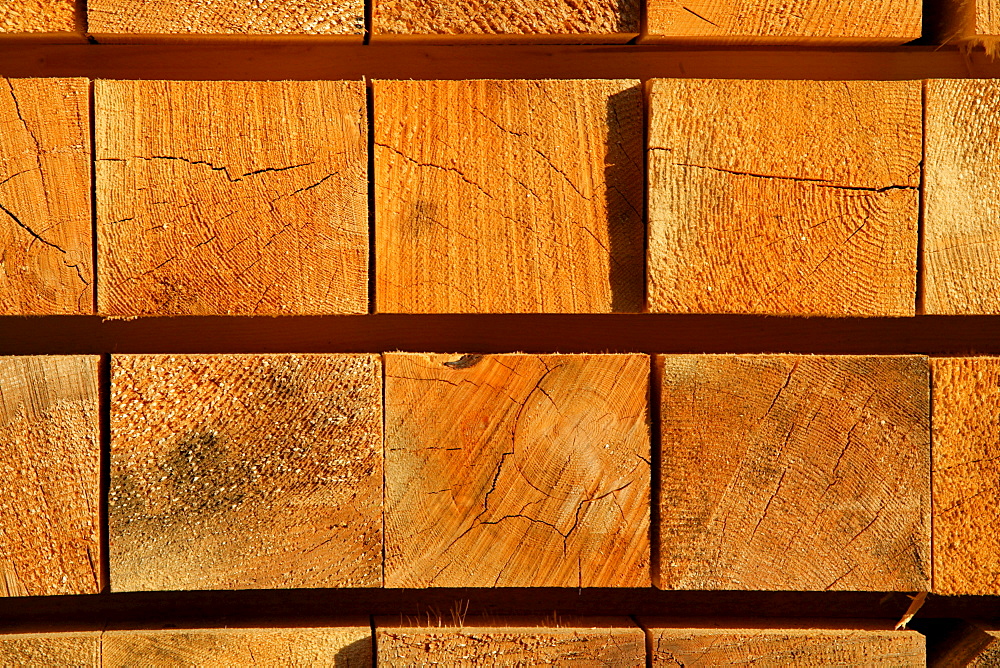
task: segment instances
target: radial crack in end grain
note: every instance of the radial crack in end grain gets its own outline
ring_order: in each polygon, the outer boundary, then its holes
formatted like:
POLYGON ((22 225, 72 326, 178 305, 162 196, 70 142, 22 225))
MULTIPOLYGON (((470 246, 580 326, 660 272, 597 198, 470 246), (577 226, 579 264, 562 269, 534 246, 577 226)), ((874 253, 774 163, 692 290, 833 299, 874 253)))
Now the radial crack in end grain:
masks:
POLYGON ((536 666, 545 665, 568 666, 603 666, 629 668, 646 664, 646 651, 643 631, 627 618, 603 617, 496 617, 443 620, 426 617, 420 618, 375 618, 377 661, 379 666, 536 666))
POLYGON ((986 80, 939 80, 926 83, 926 174, 924 224, 924 308, 927 314, 965 315, 1000 314, 1000 228, 997 224, 1000 214, 997 189, 1000 184, 1000 166, 996 158, 1000 139, 1000 83, 986 80))
POLYGON ((368 233, 366 93, 362 82, 223 82, 99 81, 95 83, 100 291, 99 310, 104 315, 305 315, 367 313, 368 233))
POLYGON ((639 618, 650 640, 650 658, 652 668, 684 666, 690 668, 733 665, 784 668, 788 666, 865 666, 871 668, 917 668, 926 666, 925 638, 915 631, 896 631, 874 622, 843 620, 834 624, 823 620, 783 619, 767 620, 737 620, 708 624, 702 628, 692 628, 693 619, 639 618))
POLYGON ((374 0, 373 19, 373 41, 393 40, 491 42, 572 43, 625 42, 638 35, 640 27, 640 0, 545 0, 526 3, 522 0, 374 0))
POLYGON ((752 590, 927 591, 930 585, 930 456, 928 360, 923 357, 839 357, 776 355, 680 355, 657 357, 657 375, 661 380, 661 468, 659 544, 659 586, 665 589, 752 590))
POLYGON ((448 365, 463 356, 407 354, 386 355, 386 587, 641 587, 650 585, 650 442, 648 422, 649 359, 642 355, 488 355, 473 365, 448 365))
POLYGON ((109 502, 111 588, 115 591, 319 587, 379 587, 382 580, 382 445, 381 365, 378 355, 278 355, 158 356, 114 356, 112 364, 111 435, 111 482, 109 502))
POLYGON ((693 42, 711 44, 792 44, 823 45, 868 44, 897 45, 922 37, 922 0, 647 0, 647 41, 693 42))
POLYGON ((101 632, 78 632, 76 633, 33 633, 0 635, 0 666, 19 667, 43 666, 54 667, 101 668, 101 632))
POLYGON ((90 128, 88 82, 83 79, 0 79, 0 315, 85 315, 93 313, 90 128))
POLYGON ((996 529, 997 508, 1000 497, 1000 358, 989 358, 942 358, 932 360, 934 417, 933 470, 934 507, 934 592, 946 595, 1000 595, 1000 536, 996 529))
POLYGON ((138 41, 153 35, 161 38, 203 35, 256 36, 308 36, 314 39, 319 36, 347 38, 359 43, 364 33, 365 0, 174 0, 167 2, 156 0, 87 0, 88 30, 104 41, 138 41))
POLYGON ((32 33, 75 33, 77 29, 77 0, 5 0, 0 6, 0 35, 32 33))
POLYGON ((58 594, 96 594, 100 589, 99 496, 99 421, 98 414, 97 357, 87 356, 0 357, 0 461, 3 465, 3 482, 0 486, 0 596, 46 596, 58 594))
POLYGON ((640 311, 643 300, 642 140, 643 98, 637 80, 522 81, 475 81, 375 81, 376 303, 379 312, 418 313, 595 313, 640 311))
POLYGON ((649 310, 672 313, 735 313, 799 316, 909 316, 915 313, 918 204, 922 147, 921 86, 919 82, 867 82, 658 80, 651 83, 651 124, 649 142, 649 310))
POLYGON ((229 668, 235 666, 335 666, 339 668, 368 668, 372 666, 372 635, 369 619, 331 619, 330 626, 322 628, 240 628, 115 631, 105 632, 102 637, 102 665, 107 668, 123 668, 142 665, 212 668, 229 668))

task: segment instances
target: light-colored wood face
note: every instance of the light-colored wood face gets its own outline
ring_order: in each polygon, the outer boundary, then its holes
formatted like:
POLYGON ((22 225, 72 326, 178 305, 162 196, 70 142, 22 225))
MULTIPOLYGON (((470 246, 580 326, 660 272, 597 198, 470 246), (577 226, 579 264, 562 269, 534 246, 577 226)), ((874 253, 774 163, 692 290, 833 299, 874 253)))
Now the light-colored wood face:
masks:
POLYGON ((484 356, 394 354, 386 355, 386 587, 528 587, 638 587, 649 585, 649 434, 647 412, 650 361, 644 355, 506 355, 484 356))
POLYGON ((1000 540, 995 521, 1000 494, 1000 369, 1000 358, 939 358, 932 360, 934 420, 933 467, 934 519, 934 592, 947 595, 1000 595, 1000 540))
POLYGON ((0 79, 0 315, 55 315, 88 314, 93 313, 90 134, 89 123, 88 82, 82 79, 0 79))
POLYGON ((648 32, 655 36, 694 38, 714 42, 735 42, 762 41, 805 42, 813 40, 827 42, 880 42, 900 44, 921 37, 922 0, 684 0, 647 0, 648 32))
POLYGON ((938 80, 927 82, 924 244, 925 290, 924 308, 927 313, 965 315, 1000 313, 1000 264, 996 259, 1000 253, 1000 204, 996 195, 1000 189, 1000 166, 995 158, 1000 141, 1000 83, 983 80, 938 80))
POLYGON ((100 282, 99 311, 111 315, 267 315, 367 313, 368 226, 367 205, 367 139, 365 91, 362 82, 212 82, 98 81, 96 85, 98 220, 100 282))
POLYGON ((923 591, 930 586, 930 458, 928 365, 924 357, 722 356, 677 355, 658 358, 661 392, 660 586, 665 589, 923 591))
POLYGON ((7 667, 24 667, 39 666, 54 667, 95 668, 101 667, 100 641, 101 634, 96 631, 91 633, 65 633, 0 635, 0 665, 7 667))
POLYGON ((602 666, 632 668, 645 664, 646 651, 643 631, 626 618, 510 618, 498 617, 486 619, 466 619, 462 624, 422 625, 419 620, 376 619, 377 657, 379 666, 530 666, 553 665, 566 668, 573 667, 602 666))
POLYGON ((520 35, 542 38, 555 35, 606 36, 621 34, 621 42, 639 32, 639 0, 587 0, 581 3, 568 0, 546 0, 529 3, 522 0, 374 0, 374 35, 413 36, 438 36, 456 38, 469 35, 484 36, 520 35))
POLYGON ((71 32, 76 30, 76 0, 9 0, 0 5, 0 33, 38 33, 71 32))
POLYGON ((784 668, 788 666, 867 666, 883 668, 922 667, 926 665, 925 637, 914 631, 828 630, 804 629, 707 629, 659 628, 643 619, 642 623, 648 628, 652 639, 651 656, 653 668, 682 666, 696 668, 730 665, 748 665, 772 668, 784 668))
POLYGON ((966 3, 974 4, 975 8, 975 21, 976 33, 980 35, 995 36, 1000 36, 1000 0, 965 0, 966 3))
POLYGON ((652 83, 649 152, 649 306, 652 311, 678 313, 747 313, 784 315, 901 316, 914 314, 921 146, 921 94, 919 82, 826 82, 792 81, 657 80, 652 83))
POLYGON ((380 312, 431 313, 624 312, 641 310, 643 294, 642 153, 642 93, 635 80, 487 81, 374 82, 376 219, 376 304, 380 312))
POLYGON ((382 427, 380 358, 367 355, 225 355, 221 356, 116 356, 112 362, 110 532, 111 587, 116 591, 172 589, 235 589, 309 587, 380 587, 382 563, 382 427))
POLYGON ((124 668, 142 665, 164 668, 198 666, 204 668, 231 668, 235 666, 332 666, 347 668, 370 668, 372 664, 372 643, 370 626, 353 627, 168 630, 156 631, 111 631, 102 635, 102 658, 104 668, 124 668))
POLYGON ((0 357, 0 460, 4 477, 0 489, 0 596, 43 596, 59 594, 94 594, 100 590, 99 497, 99 424, 96 356, 0 357))
POLYGON ((157 0, 88 0, 88 31, 92 33, 112 33, 190 35, 200 34, 221 35, 341 35, 362 37, 364 30, 364 0, 202 0, 172 0, 168 3, 157 0))

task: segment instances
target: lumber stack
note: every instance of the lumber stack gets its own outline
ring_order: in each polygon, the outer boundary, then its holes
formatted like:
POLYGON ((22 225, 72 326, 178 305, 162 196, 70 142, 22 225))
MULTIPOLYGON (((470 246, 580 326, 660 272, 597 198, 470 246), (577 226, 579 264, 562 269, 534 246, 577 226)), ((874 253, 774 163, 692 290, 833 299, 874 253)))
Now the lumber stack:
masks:
MULTIPOLYGON (((1000 546, 995 529, 1000 477, 1000 359, 950 345, 945 356, 908 340, 836 356, 818 344, 734 346, 716 355, 659 341, 616 351, 599 327, 758 325, 761 318, 835 318, 864 333, 890 322, 994 328, 1000 317, 997 204, 1000 89, 994 80, 885 76, 858 82, 848 71, 811 80, 766 71, 751 79, 692 77, 685 71, 620 72, 607 79, 557 66, 565 53, 638 54, 675 47, 788 46, 909 52, 899 45, 928 35, 922 0, 379 0, 235 2, 219 0, 33 0, 0 7, 0 34, 12 41, 90 39, 130 53, 222 53, 236 42, 313 59, 336 53, 424 58, 425 77, 391 66, 355 79, 226 80, 201 72, 98 77, 52 47, 38 61, 66 77, 0 78, 0 328, 41 322, 73 332, 139 318, 146 328, 176 320, 338 328, 362 323, 389 334, 384 340, 280 350, 259 340, 179 343, 161 349, 97 333, 75 348, 0 359, 0 595, 14 607, 42 611, 45 597, 104 604, 108 618, 0 619, 0 665, 570 665, 579 666, 992 665, 1000 654, 996 621, 965 619, 906 628, 926 597, 1000 597, 1000 546), (676 617, 670 605, 630 609, 634 595, 647 601, 725 601, 881 600, 846 619, 781 618, 765 604, 756 619, 676 617), (398 328, 496 323, 499 339, 519 326, 570 326, 579 319, 596 324, 586 346, 489 345, 465 336, 400 337, 398 328), (552 57, 558 77, 463 79, 439 65, 440 43, 475 58, 509 48, 552 57), (139 619, 145 601, 173 610, 205 600, 239 601, 231 618, 139 619), (287 607, 270 619, 254 603, 307 596, 346 616, 314 618, 287 607), (619 607, 539 616, 546 602, 586 590, 619 607), (439 601, 456 594, 452 610, 384 605, 395 597, 439 601)), ((963 48, 994 43, 1000 10, 992 0, 941 0, 940 13, 963 48)))

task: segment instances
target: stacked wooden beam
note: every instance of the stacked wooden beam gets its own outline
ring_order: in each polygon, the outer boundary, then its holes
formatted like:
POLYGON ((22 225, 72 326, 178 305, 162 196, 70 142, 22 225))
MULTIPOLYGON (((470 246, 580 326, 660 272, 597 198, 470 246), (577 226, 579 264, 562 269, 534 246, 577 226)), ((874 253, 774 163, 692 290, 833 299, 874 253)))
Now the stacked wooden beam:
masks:
POLYGON ((992 260, 1000 238, 989 224, 994 173, 990 143, 966 128, 990 128, 992 82, 936 80, 925 83, 927 103, 922 107, 920 82, 821 82, 654 80, 646 111, 638 81, 531 81, 375 82, 370 120, 361 82, 95 82, 95 162, 89 155, 86 82, 78 80, 7 80, 0 116, 5 126, 0 231, 4 249, 0 309, 9 315, 88 314, 94 309, 93 245, 97 243, 97 312, 106 315, 315 315, 377 312, 414 313, 576 313, 643 312, 858 316, 933 314, 995 314, 1000 312, 1000 273, 992 260), (648 231, 643 231, 643 114, 648 115, 648 231), (91 239, 90 170, 96 170, 97 236, 91 239), (917 233, 921 196, 924 202, 922 235, 917 233), (367 175, 368 150, 373 151, 373 174, 367 175), (925 268, 918 297, 917 264, 925 268), (210 130, 198 121, 212 115, 210 130))
POLYGON ((639 619, 639 625, 628 618, 600 617, 555 617, 419 618, 377 618, 370 628, 365 620, 335 619, 330 626, 311 628, 246 628, 146 630, 79 633, 0 635, 0 660, 9 665, 131 666, 138 664, 164 666, 336 665, 351 668, 367 666, 480 666, 562 665, 585 666, 711 666, 748 661, 760 665, 849 665, 915 667, 925 665, 923 639, 914 631, 893 631, 877 624, 847 621, 836 625, 808 620, 776 620, 778 626, 764 627, 753 621, 698 626, 682 625, 693 621, 659 618, 639 619))

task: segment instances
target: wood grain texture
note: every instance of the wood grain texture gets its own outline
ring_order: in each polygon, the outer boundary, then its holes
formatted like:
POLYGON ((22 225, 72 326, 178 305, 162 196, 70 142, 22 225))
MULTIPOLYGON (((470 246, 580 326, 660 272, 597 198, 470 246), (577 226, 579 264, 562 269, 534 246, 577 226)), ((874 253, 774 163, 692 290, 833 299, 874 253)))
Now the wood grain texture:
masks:
POLYGON ((59 594, 94 594, 100 590, 99 497, 99 433, 97 371, 98 358, 93 356, 0 357, 0 464, 4 473, 0 490, 0 596, 45 596, 59 594))
POLYGON ((581 2, 566 0, 545 0, 541 2, 526 2, 522 0, 450 0, 443 2, 428 0, 375 0, 373 12, 373 40, 390 37, 433 39, 444 41, 504 41, 513 40, 548 41, 625 42, 639 33, 640 5, 639 0, 588 0, 581 2))
POLYGON ((647 0, 647 31, 654 40, 701 41, 711 43, 804 43, 809 42, 827 44, 864 43, 901 44, 921 37, 922 5, 919 0, 685 0, 647 0))
POLYGON ((368 309, 367 129, 364 85, 360 82, 208 82, 100 81, 95 83, 100 291, 99 310, 106 315, 263 315, 365 313, 368 309))
POLYGON ((352 36, 360 41, 364 31, 364 0, 244 0, 237 2, 229 0, 171 0, 167 2, 156 0, 88 0, 88 28, 91 33, 157 34, 162 35, 307 35, 352 36))
POLYGON ((230 356, 115 356, 112 363, 111 482, 109 501, 111 584, 113 591, 314 587, 380 587, 382 568, 382 427, 380 358, 366 355, 234 355, 230 356))
POLYGON ((48 315, 89 314, 93 312, 90 135, 88 82, 81 79, 0 79, 0 315, 48 315))
POLYGON ((100 640, 101 634, 97 632, 79 632, 77 633, 33 633, 0 635, 0 666, 7 668, 38 667, 61 668, 65 667, 82 668, 101 668, 100 640))
POLYGON ((11 33, 63 33, 76 31, 76 0, 9 0, 0 5, 0 34, 11 33))
POLYGON ((602 312, 641 311, 643 295, 642 155, 641 150, 643 103, 638 81, 375 81, 376 303, 379 312, 429 313, 602 312))
POLYGON ((922 667, 926 665, 925 638, 916 631, 898 631, 870 628, 821 628, 810 627, 797 620, 791 620, 797 628, 766 628, 757 620, 751 620, 746 629, 730 623, 716 628, 683 628, 683 622, 667 621, 654 618, 640 618, 640 622, 646 630, 651 642, 651 664, 653 668, 668 667, 702 668, 731 665, 779 668, 790 666, 860 666, 885 668, 922 667))
POLYGON ((646 652, 643 631, 627 618, 603 617, 565 617, 551 616, 547 618, 531 617, 499 617, 458 619, 446 621, 439 619, 425 619, 375 618, 378 665, 383 666, 534 666, 549 665, 567 667, 600 666, 630 668, 645 665, 646 652))
POLYGON ((994 148, 1000 140, 1000 83, 992 81, 966 80, 927 81, 926 88, 926 139, 924 225, 924 310, 931 314, 1000 314, 1000 266, 996 261, 1000 248, 1000 231, 996 224, 1000 209, 997 203, 997 185, 1000 180, 1000 168, 994 148))
POLYGON ((934 541, 934 592, 944 594, 1000 595, 1000 537, 996 529, 996 508, 1000 498, 1000 424, 996 421, 1000 411, 1000 357, 982 358, 938 358, 932 360, 934 420, 933 447, 934 541))
POLYGON ((386 587, 637 587, 650 585, 649 500, 648 357, 641 355, 446 355, 392 354, 386 355, 386 587))
POLYGON ((339 668, 369 668, 373 665, 371 630, 367 619, 358 619, 350 626, 335 626, 320 628, 252 628, 186 629, 124 631, 106 631, 102 637, 102 665, 106 668, 123 668, 140 665, 185 668, 192 666, 208 668, 230 668, 246 666, 335 666, 339 668))
POLYGON ((930 483, 929 384, 927 359, 919 356, 875 357, 679 355, 656 358, 661 385, 660 584, 664 589, 835 590, 850 591, 926 591, 930 584, 930 483))
POLYGON ((749 313, 774 315, 907 316, 915 311, 918 204, 922 147, 921 91, 919 82, 864 82, 656 80, 651 84, 651 121, 649 143, 649 309, 673 313, 749 313))

